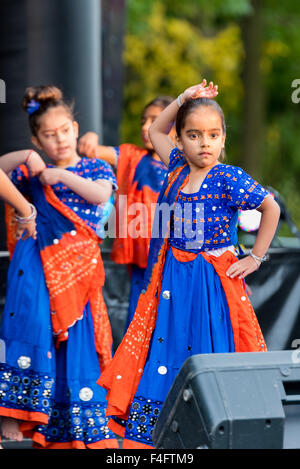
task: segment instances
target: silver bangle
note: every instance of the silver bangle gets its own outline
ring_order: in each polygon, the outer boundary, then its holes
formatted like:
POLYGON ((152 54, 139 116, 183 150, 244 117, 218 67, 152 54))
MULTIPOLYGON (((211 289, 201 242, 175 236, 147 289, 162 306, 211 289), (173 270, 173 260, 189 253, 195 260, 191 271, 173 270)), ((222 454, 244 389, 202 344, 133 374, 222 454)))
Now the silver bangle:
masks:
POLYGON ((264 255, 263 257, 256 256, 252 251, 252 249, 250 249, 249 254, 252 257, 256 260, 260 262, 264 262, 268 260, 269 258, 269 256, 268 255, 264 255))
POLYGON ((181 99, 182 95, 181 93, 179 96, 178 94, 177 101, 178 107, 181 107, 183 103, 181 99))
POLYGON ((30 203, 29 205, 30 205, 32 212, 28 217, 22 217, 16 214, 15 215, 15 219, 18 223, 22 224, 26 224, 31 222, 32 221, 36 218, 37 213, 36 209, 34 205, 30 203))

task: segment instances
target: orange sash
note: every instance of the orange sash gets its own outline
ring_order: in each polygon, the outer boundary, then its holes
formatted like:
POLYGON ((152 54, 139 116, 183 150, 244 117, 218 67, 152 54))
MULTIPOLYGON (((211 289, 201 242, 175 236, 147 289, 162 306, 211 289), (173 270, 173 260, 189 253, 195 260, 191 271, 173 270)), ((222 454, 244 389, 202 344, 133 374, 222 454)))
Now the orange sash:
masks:
MULTIPOLYGON (((37 198, 41 199, 44 197, 49 204, 73 224, 74 230, 59 235, 53 243, 40 249, 41 259, 46 283, 49 293, 53 332, 57 339, 57 345, 68 338, 68 329, 82 317, 85 306, 90 303, 94 326, 96 348, 98 355, 102 372, 112 358, 112 337, 110 324, 105 303, 102 294, 102 289, 105 279, 105 273, 99 246, 100 240, 95 232, 79 217, 69 208, 59 200, 50 186, 41 186, 41 193, 37 198)), ((8 230, 8 247, 12 255, 16 242, 15 233, 16 224, 12 221, 12 212, 7 206, 6 211, 6 219, 8 230)), ((34 199, 35 204, 40 203, 34 199)))
POLYGON ((137 264, 140 268, 145 268, 147 264, 149 238, 139 238, 133 239, 128 233, 128 225, 133 217, 127 212, 132 202, 136 202, 134 195, 136 191, 135 185, 133 185, 133 181, 136 169, 143 156, 147 155, 147 150, 131 144, 123 144, 119 147, 120 153, 117 168, 117 182, 118 186, 116 204, 116 237, 114 240, 111 253, 111 257, 114 262, 121 264, 137 264), (126 196, 126 198, 119 197, 126 196))

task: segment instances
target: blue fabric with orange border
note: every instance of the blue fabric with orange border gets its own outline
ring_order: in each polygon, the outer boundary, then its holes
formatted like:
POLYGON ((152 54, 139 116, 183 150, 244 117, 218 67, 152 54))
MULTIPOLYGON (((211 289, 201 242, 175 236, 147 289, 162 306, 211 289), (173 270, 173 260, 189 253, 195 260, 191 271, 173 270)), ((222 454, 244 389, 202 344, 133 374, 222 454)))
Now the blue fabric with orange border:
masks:
MULTIPOLYGON (((34 440, 35 444, 47 448, 87 448, 118 447, 117 442, 106 424, 105 411, 105 391, 95 384, 98 376, 111 359, 112 338, 101 290, 104 280, 104 274, 97 234, 87 224, 57 198, 52 189, 43 187, 37 178, 27 178, 26 172, 19 168, 15 173, 16 179, 26 195, 30 196, 37 209, 37 239, 20 240, 16 245, 8 273, 8 290, 1 328, 1 338, 5 346, 5 362, 0 364, 0 415, 16 418, 23 421, 21 430, 34 440), (86 295, 73 304, 74 296, 69 293, 81 289, 86 295), (54 329, 56 324, 65 326, 63 337, 54 329), (57 301, 58 311, 53 311, 53 295, 57 301), (71 316, 67 315, 68 301, 71 305, 71 316), (62 322, 54 322, 55 317, 60 315, 62 322), (59 282, 60 274, 66 282, 59 282), (76 307, 82 310, 73 312, 76 307), (95 308, 97 301, 100 306, 95 308)), ((102 179, 99 170, 95 179, 102 179)), ((89 170, 83 176, 90 177, 89 170)))
MULTIPOLYGON (((244 281, 229 278, 226 273, 231 264, 239 259, 229 250, 218 257, 206 255, 203 247, 195 251, 184 246, 184 250, 171 246, 168 234, 168 219, 162 224, 157 210, 153 228, 158 236, 152 237, 151 241, 148 264, 144 278, 144 287, 141 293, 134 317, 123 340, 118 349, 112 362, 97 382, 108 390, 108 403, 107 414, 113 416, 108 425, 115 432, 125 437, 123 448, 152 448, 152 431, 167 393, 179 369, 191 354, 202 353, 257 351, 266 351, 266 346, 254 312, 246 293, 244 281)), ((170 156, 170 171, 157 203, 167 203, 170 207, 177 201, 188 178, 189 168, 182 154, 175 148, 170 156)), ((239 192, 243 197, 237 196, 236 212, 250 193, 257 189, 253 197, 258 207, 267 194, 253 181, 254 188, 249 191, 239 192)), ((229 246, 234 238, 229 237, 225 246, 229 246)), ((199 197, 205 191, 204 187, 199 190, 199 197)))

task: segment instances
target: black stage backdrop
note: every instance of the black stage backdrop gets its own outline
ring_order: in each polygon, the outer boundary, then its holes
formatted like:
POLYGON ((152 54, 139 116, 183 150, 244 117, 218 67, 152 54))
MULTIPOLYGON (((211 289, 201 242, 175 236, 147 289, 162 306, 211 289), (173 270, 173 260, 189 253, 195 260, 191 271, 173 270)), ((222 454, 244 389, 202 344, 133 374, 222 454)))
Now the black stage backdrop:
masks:
MULTIPOLYGON (((126 22, 126 0, 0 0, 0 80, 4 81, 6 89, 5 102, 0 101, 0 155, 12 151, 32 147, 26 115, 21 108, 21 101, 26 87, 43 84, 52 84, 61 87, 68 101, 74 98, 76 117, 79 123, 80 135, 90 130, 99 133, 101 143, 108 145, 119 145, 119 127, 121 119, 122 101, 123 64, 122 60, 124 31, 126 22)), ((6 251, 3 204, 0 200, 0 251, 6 251)))
POLYGON ((295 340, 300 339, 300 249, 276 248, 269 249, 270 256, 270 260, 262 264, 259 270, 247 277, 247 283, 251 287, 252 293, 250 298, 260 324, 269 350, 273 351, 280 350, 287 350, 294 347, 293 342, 295 340))

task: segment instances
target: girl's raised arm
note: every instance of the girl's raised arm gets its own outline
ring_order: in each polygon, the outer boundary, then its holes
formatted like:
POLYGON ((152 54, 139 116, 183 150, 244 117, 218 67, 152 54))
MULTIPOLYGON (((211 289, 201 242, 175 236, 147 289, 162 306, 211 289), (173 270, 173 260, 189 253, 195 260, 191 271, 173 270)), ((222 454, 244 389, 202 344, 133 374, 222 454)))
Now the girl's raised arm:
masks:
POLYGON ((169 157, 170 153, 174 147, 174 144, 168 135, 173 124, 176 118, 179 107, 188 99, 194 99, 203 97, 212 99, 218 95, 217 86, 214 86, 212 82, 207 86, 205 79, 201 84, 195 85, 186 89, 181 95, 162 111, 149 128, 149 133, 151 141, 155 151, 159 156, 165 165, 168 167, 169 163, 169 157))

